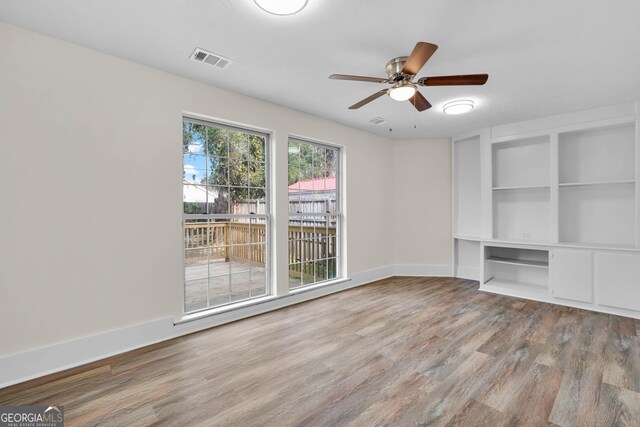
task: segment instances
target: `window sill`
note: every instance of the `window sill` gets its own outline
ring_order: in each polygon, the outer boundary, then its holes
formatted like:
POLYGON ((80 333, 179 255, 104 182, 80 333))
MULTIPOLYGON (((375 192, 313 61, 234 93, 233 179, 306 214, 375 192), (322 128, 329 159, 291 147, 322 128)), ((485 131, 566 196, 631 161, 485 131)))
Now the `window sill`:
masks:
POLYGON ((252 306, 279 299, 280 297, 270 295, 244 301, 233 304, 226 305, 222 307, 207 309, 193 313, 186 314, 180 319, 175 321, 173 325, 177 325, 224 313, 229 312, 243 308, 252 306))
MULTIPOLYGON (((178 320, 174 321, 174 325, 180 325, 198 320, 239 310, 245 308, 259 305, 279 300, 282 300, 311 291, 324 289, 336 285, 351 281, 351 278, 341 278, 303 287, 292 290, 286 295, 278 296, 271 295, 254 299, 243 301, 217 308, 208 309, 193 313, 186 314, 178 320)), ((326 292, 327 295, 334 292, 326 292)), ((316 297, 324 296, 323 294, 316 297)))
POLYGON ((334 279, 315 284, 304 286, 290 290, 289 295, 302 293, 304 292, 322 288, 333 285, 339 284, 350 281, 350 278, 340 278, 338 279, 334 279))

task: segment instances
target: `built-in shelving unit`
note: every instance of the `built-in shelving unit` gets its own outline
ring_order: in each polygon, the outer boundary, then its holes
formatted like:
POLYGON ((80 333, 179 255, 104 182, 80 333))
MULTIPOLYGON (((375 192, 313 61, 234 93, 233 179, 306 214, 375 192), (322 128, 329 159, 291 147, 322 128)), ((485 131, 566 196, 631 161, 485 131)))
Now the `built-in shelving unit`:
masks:
POLYGON ((548 294, 549 284, 549 252, 545 250, 533 249, 518 247, 492 246, 484 245, 484 284, 493 287, 495 291, 502 291, 506 293, 515 289, 522 289, 532 293, 548 294))
POLYGON ((493 220, 493 237, 501 239, 546 241, 550 239, 549 221, 539 221, 539 217, 550 218, 550 137, 544 136, 531 138, 519 139, 492 144, 493 220))
POLYGON ((635 187, 636 165, 635 156, 636 140, 634 123, 624 123, 616 125, 562 133, 558 137, 559 213, 559 241, 570 243, 592 243, 612 245, 631 245, 635 243, 635 232, 636 220, 636 192, 635 187))
POLYGON ((640 117, 640 102, 482 129, 477 135, 454 139, 454 266, 457 277, 478 278, 481 290, 630 316, 640 318, 640 303, 633 305, 623 295, 640 295, 640 157, 640 131, 636 128, 640 117))

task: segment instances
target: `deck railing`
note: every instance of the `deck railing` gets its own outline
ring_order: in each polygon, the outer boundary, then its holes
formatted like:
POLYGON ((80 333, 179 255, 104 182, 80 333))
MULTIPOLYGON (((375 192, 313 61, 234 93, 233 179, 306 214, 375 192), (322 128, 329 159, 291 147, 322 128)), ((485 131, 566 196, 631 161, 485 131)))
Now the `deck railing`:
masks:
MULTIPOLYGON (((266 262, 264 245, 266 241, 266 229, 264 224, 229 222, 212 222, 208 224, 204 222, 200 223, 186 223, 185 228, 185 255, 187 262, 203 261, 209 259, 218 259, 246 261, 264 267, 266 262)), ((322 259, 336 258, 336 228, 331 228, 294 225, 290 225, 288 233, 289 247, 289 264, 297 264, 301 266, 291 265, 291 271, 295 272, 304 268, 304 263, 322 259)))

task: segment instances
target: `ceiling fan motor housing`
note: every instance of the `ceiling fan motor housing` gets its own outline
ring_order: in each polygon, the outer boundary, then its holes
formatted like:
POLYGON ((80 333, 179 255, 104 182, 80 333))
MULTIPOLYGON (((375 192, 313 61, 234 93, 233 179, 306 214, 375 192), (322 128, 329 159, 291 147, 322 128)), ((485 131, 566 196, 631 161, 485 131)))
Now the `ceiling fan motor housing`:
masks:
POLYGON ((402 80, 409 80, 414 76, 404 74, 402 71, 408 59, 407 55, 406 56, 398 57, 388 61, 385 68, 390 81, 393 82, 398 82, 402 80))

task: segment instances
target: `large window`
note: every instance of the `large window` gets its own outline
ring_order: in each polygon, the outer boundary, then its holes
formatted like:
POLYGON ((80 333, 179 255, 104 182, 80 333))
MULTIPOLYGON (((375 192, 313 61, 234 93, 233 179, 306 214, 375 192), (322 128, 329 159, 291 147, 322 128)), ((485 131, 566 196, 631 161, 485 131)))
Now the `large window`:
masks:
POLYGON ((336 279, 339 275, 341 258, 340 235, 341 212, 339 176, 340 149, 336 147, 290 138, 289 143, 289 162, 288 167, 289 193, 289 288, 292 289, 336 279))
POLYGON ((191 312, 232 303, 270 294, 268 249, 270 212, 268 200, 268 135, 188 118, 183 119, 183 185, 184 225, 184 305, 185 312, 191 312))

